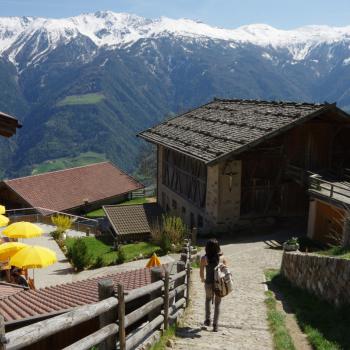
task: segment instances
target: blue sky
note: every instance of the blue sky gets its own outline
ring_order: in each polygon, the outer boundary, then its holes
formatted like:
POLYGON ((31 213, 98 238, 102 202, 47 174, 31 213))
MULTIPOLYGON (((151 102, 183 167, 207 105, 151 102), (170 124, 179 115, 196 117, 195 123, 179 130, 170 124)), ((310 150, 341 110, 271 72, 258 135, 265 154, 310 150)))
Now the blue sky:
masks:
POLYGON ((279 28, 287 29, 309 24, 326 24, 334 26, 350 25, 350 0, 171 0, 41 0, 0 0, 0 16, 23 16, 66 17, 88 12, 94 12, 100 10, 111 10, 117 12, 126 12, 133 13, 150 18, 165 16, 176 18, 184 17, 202 21, 212 25, 228 28, 234 28, 241 25, 255 23, 266 23, 279 28))

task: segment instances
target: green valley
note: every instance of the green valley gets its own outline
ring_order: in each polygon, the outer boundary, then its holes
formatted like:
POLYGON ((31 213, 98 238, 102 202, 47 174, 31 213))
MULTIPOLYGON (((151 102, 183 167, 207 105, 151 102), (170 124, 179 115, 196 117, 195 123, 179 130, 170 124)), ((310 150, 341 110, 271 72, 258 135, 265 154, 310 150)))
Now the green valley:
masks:
POLYGON ((36 165, 32 171, 32 175, 53 171, 60 170, 73 167, 81 166, 93 163, 101 162, 106 160, 105 154, 100 154, 93 152, 87 152, 83 153, 76 157, 67 157, 50 160, 44 162, 40 164, 36 165))
POLYGON ((91 105, 96 104, 102 101, 105 97, 102 93, 87 93, 89 94, 77 95, 71 95, 66 97, 57 103, 57 106, 60 107, 70 105, 91 105))

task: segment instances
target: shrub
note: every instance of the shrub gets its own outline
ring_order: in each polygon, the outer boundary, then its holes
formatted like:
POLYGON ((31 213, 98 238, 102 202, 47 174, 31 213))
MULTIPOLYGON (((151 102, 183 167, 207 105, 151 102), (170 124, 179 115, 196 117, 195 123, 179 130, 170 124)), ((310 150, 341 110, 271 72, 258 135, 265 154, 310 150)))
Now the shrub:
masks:
POLYGON ((61 232, 57 230, 50 232, 50 234, 56 242, 57 241, 58 241, 62 239, 62 232, 61 232))
POLYGON ((181 244, 182 240, 186 235, 188 231, 187 227, 183 222, 181 218, 167 215, 163 215, 162 218, 161 223, 155 222, 152 227, 151 232, 152 241, 160 246, 163 252, 166 253, 172 250, 172 247, 176 247, 177 245, 181 244))
POLYGON ((102 257, 100 256, 98 256, 94 263, 94 266, 92 267, 96 268, 100 268, 104 266, 104 261, 102 257))
POLYGON ((188 230, 186 226, 180 217, 176 217, 167 215, 163 215, 162 218, 163 228, 163 232, 168 236, 171 243, 175 244, 179 244, 186 235, 188 230))
POLYGON ((78 271, 82 271, 85 268, 89 266, 91 259, 91 258, 88 253, 88 249, 86 244, 84 240, 84 238, 80 238, 76 239, 71 249, 69 249, 69 254, 71 261, 73 265, 78 271))
POLYGON ((164 231, 161 238, 159 244, 163 253, 166 254, 170 251, 171 251, 172 245, 170 239, 164 231))
POLYGON ((63 234, 65 231, 71 228, 73 221, 73 220, 70 216, 58 214, 51 217, 51 219, 52 223, 57 227, 56 232, 58 232, 59 235, 63 234))
POLYGON ((126 254, 124 250, 120 245, 117 252, 116 264, 123 264, 126 260, 126 254))

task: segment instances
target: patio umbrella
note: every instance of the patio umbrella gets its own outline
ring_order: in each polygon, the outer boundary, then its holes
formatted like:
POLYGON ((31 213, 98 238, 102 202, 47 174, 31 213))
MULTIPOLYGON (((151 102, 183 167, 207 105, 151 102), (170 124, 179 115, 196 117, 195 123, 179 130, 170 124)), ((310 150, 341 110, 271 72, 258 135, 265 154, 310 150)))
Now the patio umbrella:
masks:
POLYGON ((156 266, 160 266, 161 264, 160 260, 156 254, 157 253, 153 253, 152 257, 151 257, 146 266, 147 268, 151 268, 156 266))
POLYGON ((26 269, 43 268, 53 264, 58 261, 55 252, 47 248, 39 246, 27 246, 19 251, 11 257, 10 262, 10 266, 15 266, 22 269, 26 269))
POLYGON ((2 227, 7 226, 9 222, 9 218, 8 218, 5 216, 0 214, 0 227, 2 227))
POLYGON ((0 245, 0 261, 5 261, 10 258, 19 251, 24 248, 28 246, 26 244, 18 242, 9 242, 1 244, 0 245))
POLYGON ((0 206, 0 214, 5 214, 6 213, 6 209, 5 206, 1 205, 0 206))
POLYGON ((10 225, 5 229, 1 232, 5 235, 10 238, 29 238, 41 236, 43 232, 43 230, 38 226, 29 222, 17 222, 10 225))

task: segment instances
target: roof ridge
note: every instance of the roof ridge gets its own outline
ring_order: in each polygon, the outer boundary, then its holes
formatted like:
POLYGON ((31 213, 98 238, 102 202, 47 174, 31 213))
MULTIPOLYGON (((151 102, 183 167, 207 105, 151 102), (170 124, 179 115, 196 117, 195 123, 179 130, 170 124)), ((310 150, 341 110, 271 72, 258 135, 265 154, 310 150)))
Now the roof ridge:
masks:
POLYGON ((219 98, 215 97, 212 102, 240 102, 255 103, 260 104, 258 103, 269 104, 279 104, 283 105, 287 104, 296 105, 320 106, 323 106, 331 104, 337 104, 335 103, 328 103, 326 100, 324 103, 316 102, 302 102, 287 100, 270 100, 250 99, 231 99, 219 98))
POLYGON ((96 166, 97 165, 109 163, 116 168, 121 171, 121 169, 117 166, 112 163, 113 162, 107 161, 102 161, 104 162, 100 162, 88 164, 80 166, 63 169, 45 172, 44 173, 29 175, 21 177, 11 179, 3 180, 6 183, 17 180, 21 179, 30 178, 34 177, 43 176, 54 173, 65 172, 72 170, 78 169, 86 167, 96 166))
POLYGON ((134 207, 138 207, 146 205, 158 205, 158 203, 156 202, 144 202, 146 203, 132 204, 121 204, 103 205, 103 207, 108 208, 123 207, 127 207, 131 208, 134 207))

